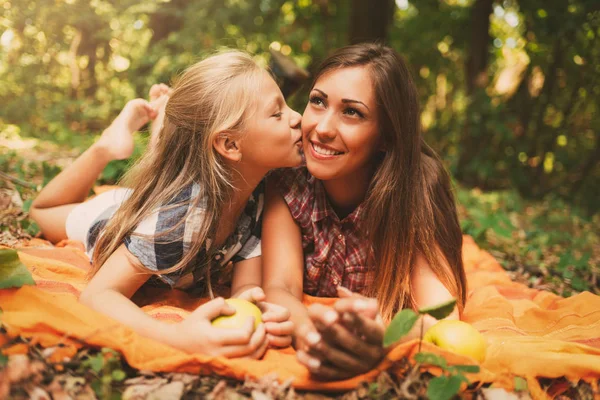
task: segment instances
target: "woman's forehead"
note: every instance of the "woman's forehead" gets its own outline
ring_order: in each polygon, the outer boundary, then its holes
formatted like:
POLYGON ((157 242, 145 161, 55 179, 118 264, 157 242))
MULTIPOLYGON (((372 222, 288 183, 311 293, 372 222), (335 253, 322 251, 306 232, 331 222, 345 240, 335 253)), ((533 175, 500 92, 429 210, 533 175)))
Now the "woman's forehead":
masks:
POLYGON ((348 98, 365 102, 374 102, 372 81, 370 72, 368 67, 364 66, 339 68, 328 71, 318 78, 313 88, 323 92, 329 97, 339 99, 348 98))

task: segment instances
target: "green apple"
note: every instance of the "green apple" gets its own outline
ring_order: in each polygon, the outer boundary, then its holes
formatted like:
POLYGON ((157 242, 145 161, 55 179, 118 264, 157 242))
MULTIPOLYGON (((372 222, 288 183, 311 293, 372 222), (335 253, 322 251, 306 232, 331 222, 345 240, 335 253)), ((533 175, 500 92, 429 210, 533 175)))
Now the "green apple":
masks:
POLYGON ((424 336, 423 340, 438 346, 444 349, 463 355, 471 357, 481 362, 485 361, 487 343, 482 334, 469 324, 465 322, 456 320, 443 320, 438 322, 429 329, 424 336))
POLYGON ((254 328, 256 329, 262 321, 262 314, 259 308, 254 304, 246 300, 234 298, 224 300, 237 311, 233 314, 228 316, 220 316, 212 320, 211 324, 216 327, 232 329, 241 329, 249 317, 254 317, 254 328))

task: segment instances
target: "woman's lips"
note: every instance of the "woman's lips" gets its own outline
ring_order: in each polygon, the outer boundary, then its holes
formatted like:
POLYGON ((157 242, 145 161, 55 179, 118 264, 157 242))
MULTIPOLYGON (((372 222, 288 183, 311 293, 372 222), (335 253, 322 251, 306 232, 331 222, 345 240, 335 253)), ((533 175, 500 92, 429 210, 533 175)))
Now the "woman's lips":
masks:
POLYGON ((310 141, 311 154, 314 158, 322 160, 331 160, 345 153, 340 151, 316 142, 310 141))

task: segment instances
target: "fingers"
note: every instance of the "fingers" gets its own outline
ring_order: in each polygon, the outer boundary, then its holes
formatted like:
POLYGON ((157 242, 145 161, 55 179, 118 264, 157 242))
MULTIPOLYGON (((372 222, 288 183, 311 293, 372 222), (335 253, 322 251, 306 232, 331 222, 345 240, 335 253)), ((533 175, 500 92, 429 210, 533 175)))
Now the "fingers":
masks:
POLYGON ((385 327, 378 321, 367 318, 362 315, 348 312, 344 312, 341 319, 343 324, 351 331, 356 333, 360 337, 361 337, 368 343, 376 345, 382 345, 385 327))
POLYGON ((339 322, 339 314, 332 309, 323 305, 318 304, 314 304, 309 307, 309 315, 314 325, 327 343, 345 352, 359 357, 371 364, 382 358, 382 350, 381 341, 377 344, 371 344, 367 343, 355 334, 351 332, 339 322))
POLYGON ((357 374, 347 370, 336 368, 321 362, 316 358, 301 350, 299 350, 296 354, 298 361, 306 367, 314 378, 330 381, 333 380, 338 380, 347 379, 356 375, 357 374))
POLYGON ((378 305, 376 299, 369 298, 356 296, 353 296, 340 299, 335 303, 333 308, 339 313, 348 312, 356 313, 361 314, 373 319, 377 317, 378 311, 378 305))
POLYGON ((249 357, 258 358, 263 355, 267 344, 264 324, 259 324, 258 328, 254 331, 248 339, 245 344, 235 345, 224 345, 220 351, 220 355, 230 358, 239 357, 249 357))
POLYGON ((268 322, 283 322, 289 320, 290 316, 290 311, 286 308, 275 304, 264 302, 260 302, 258 305, 262 312, 262 317, 263 321, 268 322))
POLYGON ((216 344, 222 346, 232 346, 247 345, 250 341, 255 332, 254 327, 254 318, 249 317, 242 327, 238 329, 220 328, 210 327, 212 335, 212 341, 216 344))
POLYGON ((292 345, 292 343, 293 339, 291 335, 283 336, 277 336, 269 334, 267 334, 267 342, 268 340, 270 346, 272 347, 279 348, 285 348, 292 345))
POLYGON ((337 293, 340 298, 352 297, 352 296, 356 294, 354 293, 348 289, 342 286, 339 286, 335 289, 337 289, 337 293))
POLYGON ((222 297, 218 297, 205 303, 192 312, 188 318, 202 318, 206 319, 210 321, 221 315, 231 315, 235 313, 235 309, 226 303, 222 297))
POLYGON ((252 288, 244 291, 235 297, 242 299, 255 303, 257 303, 262 301, 266 298, 264 291, 259 287, 254 287, 252 288))
POLYGON ((294 323, 291 321, 285 321, 283 322, 265 322, 265 325, 267 333, 272 335, 279 336, 285 336, 292 335, 294 331, 294 323))

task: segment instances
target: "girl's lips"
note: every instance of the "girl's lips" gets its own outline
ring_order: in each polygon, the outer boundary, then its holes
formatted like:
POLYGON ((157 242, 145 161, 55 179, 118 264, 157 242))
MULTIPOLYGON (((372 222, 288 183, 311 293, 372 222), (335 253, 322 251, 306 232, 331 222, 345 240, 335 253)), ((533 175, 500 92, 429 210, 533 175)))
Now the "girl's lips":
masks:
MULTIPOLYGON (((331 160, 344 154, 343 152, 337 152, 340 153, 342 154, 335 154, 329 155, 321 154, 316 151, 314 147, 314 143, 310 140, 309 143, 310 153, 313 158, 320 160, 331 160)), ((319 146, 325 148, 330 149, 333 151, 338 151, 330 148, 331 147, 320 145, 322 144, 316 144, 319 146)))

